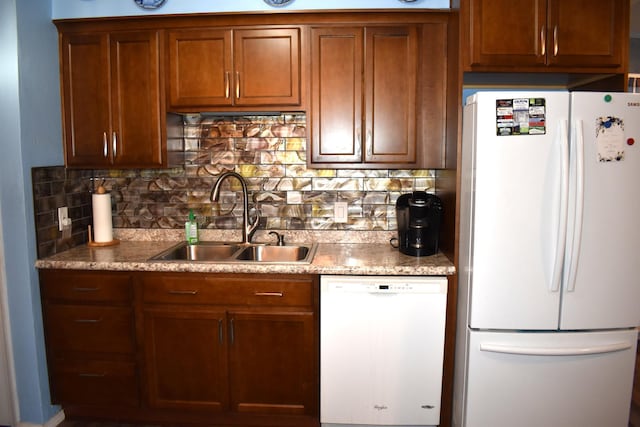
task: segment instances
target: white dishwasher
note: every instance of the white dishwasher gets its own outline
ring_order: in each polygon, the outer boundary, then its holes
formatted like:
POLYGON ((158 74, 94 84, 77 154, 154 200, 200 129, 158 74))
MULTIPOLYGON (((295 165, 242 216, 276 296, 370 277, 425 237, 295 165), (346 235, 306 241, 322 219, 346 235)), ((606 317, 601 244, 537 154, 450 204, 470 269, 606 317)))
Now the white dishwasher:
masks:
POLYGON ((351 425, 424 426, 439 425, 446 311, 447 277, 397 276, 332 276, 322 275, 321 280, 320 305, 320 419, 322 427, 351 425))

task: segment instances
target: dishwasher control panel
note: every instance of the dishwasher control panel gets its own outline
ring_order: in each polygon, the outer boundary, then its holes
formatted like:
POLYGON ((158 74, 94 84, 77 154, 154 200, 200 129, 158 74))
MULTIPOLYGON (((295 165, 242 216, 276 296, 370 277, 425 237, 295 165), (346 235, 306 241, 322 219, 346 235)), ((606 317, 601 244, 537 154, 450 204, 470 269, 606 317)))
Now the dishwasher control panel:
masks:
POLYGON ((331 276, 331 280, 325 279, 322 283, 325 283, 324 290, 332 292, 367 293, 446 293, 447 289, 447 280, 443 277, 398 277, 394 276, 368 277, 365 278, 352 276, 331 276))

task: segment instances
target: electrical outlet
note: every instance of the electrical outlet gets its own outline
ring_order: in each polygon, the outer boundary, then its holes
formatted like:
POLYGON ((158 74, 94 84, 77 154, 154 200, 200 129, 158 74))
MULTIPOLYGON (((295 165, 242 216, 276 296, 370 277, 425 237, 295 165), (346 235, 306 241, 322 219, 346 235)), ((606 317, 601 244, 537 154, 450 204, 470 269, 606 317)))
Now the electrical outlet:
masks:
POLYGON ((348 202, 334 202, 334 223, 348 223, 348 202))
POLYGON ((58 210, 58 219, 59 231, 63 231, 63 228, 71 225, 71 221, 69 217, 68 216, 68 207, 64 206, 66 207, 59 207, 58 210))

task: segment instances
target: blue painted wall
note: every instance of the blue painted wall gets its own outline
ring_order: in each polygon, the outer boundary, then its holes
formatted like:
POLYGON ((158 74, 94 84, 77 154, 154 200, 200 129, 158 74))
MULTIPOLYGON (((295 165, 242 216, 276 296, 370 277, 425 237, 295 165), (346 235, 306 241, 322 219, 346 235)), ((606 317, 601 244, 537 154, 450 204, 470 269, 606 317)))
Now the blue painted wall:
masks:
MULTIPOLYGON (((224 2, 212 0, 168 0, 165 6, 154 12, 148 12, 136 6, 132 0, 0 0, 0 120, 2 156, 0 156, 0 198, 5 264, 0 266, 0 272, 6 276, 7 297, 20 412, 18 419, 21 423, 43 424, 56 414, 58 407, 50 405, 37 275, 34 265, 36 257, 31 180, 30 171, 32 167, 58 165, 63 163, 61 135, 57 34, 51 19, 136 15, 155 13, 167 14, 272 10, 261 0, 228 0, 224 2)), ((409 4, 394 0, 294 0, 287 10, 334 9, 423 8, 448 8, 449 0, 418 0, 409 4)))
POLYGON ((49 404, 49 392, 45 360, 37 276, 34 266, 36 255, 30 170, 32 166, 58 164, 62 162, 59 86, 56 31, 51 22, 51 4, 46 0, 1 0, 0 5, 0 65, 0 98, 3 112, 0 116, 2 155, 0 159, 0 205, 3 228, 6 282, 11 334, 20 411, 19 420, 39 423, 55 414, 56 408, 49 404))
POLYGON ((38 423, 48 419, 57 411, 50 403, 44 351, 37 274, 34 265, 36 255, 30 170, 32 166, 58 164, 62 162, 60 111, 57 48, 57 39, 55 29, 51 22, 51 6, 47 0, 1 0, 0 5, 0 52, 1 57, 0 96, 3 112, 0 116, 2 155, 0 159, 0 205, 3 228, 6 282, 11 334, 20 411, 19 420, 38 423))

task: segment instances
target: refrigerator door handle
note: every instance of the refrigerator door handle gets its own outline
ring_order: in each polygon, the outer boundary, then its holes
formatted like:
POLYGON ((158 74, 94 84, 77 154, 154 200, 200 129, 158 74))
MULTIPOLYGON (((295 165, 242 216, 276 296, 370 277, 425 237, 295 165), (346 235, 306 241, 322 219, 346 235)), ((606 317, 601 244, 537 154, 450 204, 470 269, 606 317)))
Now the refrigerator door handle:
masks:
POLYGON ((576 172, 574 219, 574 224, 570 246, 567 251, 569 262, 568 274, 566 278, 566 291, 571 292, 575 291, 577 266, 580 254, 580 244, 582 233, 584 202, 584 143, 583 124, 582 120, 576 120, 575 125, 576 144, 575 151, 575 166, 576 172))
POLYGON ((560 217, 558 227, 558 235, 555 247, 555 257, 549 289, 552 292, 559 292, 562 275, 562 266, 564 258, 567 229, 568 200, 569 190, 569 152, 568 129, 566 120, 562 120, 559 125, 560 127, 560 141, 562 154, 561 159, 561 177, 560 208, 560 217))
POLYGON ((528 356, 576 356, 609 353, 631 349, 632 345, 628 342, 618 342, 615 343, 597 346, 559 348, 549 347, 537 347, 515 346, 503 344, 487 343, 480 344, 480 351, 498 353, 528 356))

